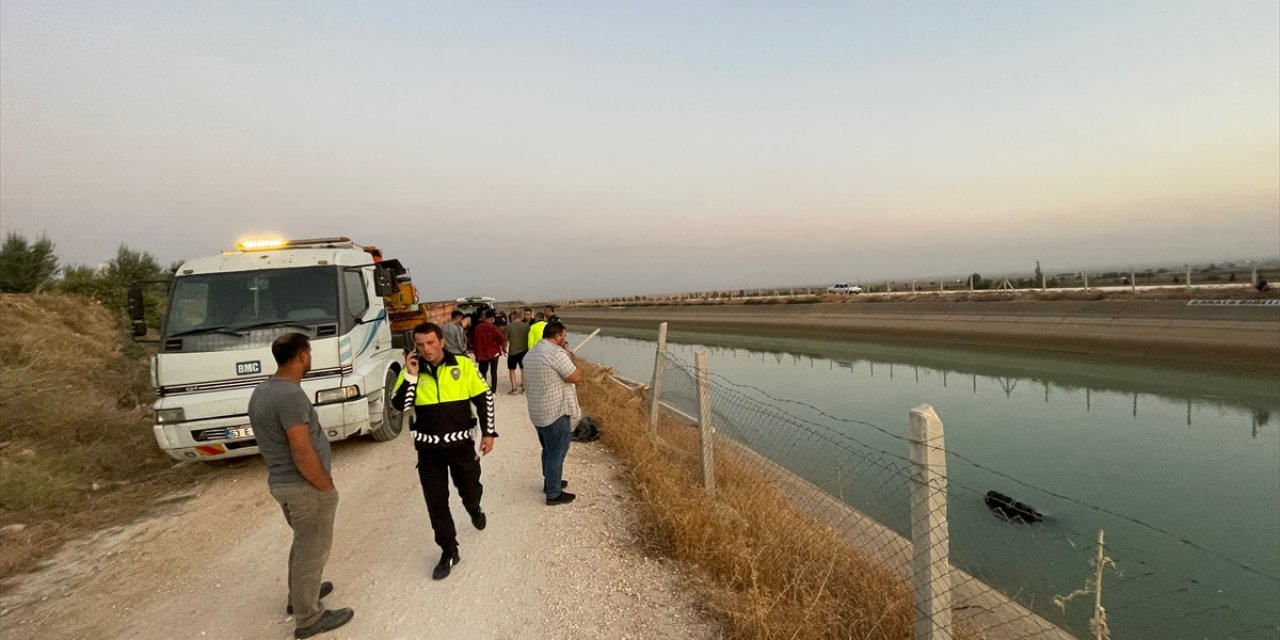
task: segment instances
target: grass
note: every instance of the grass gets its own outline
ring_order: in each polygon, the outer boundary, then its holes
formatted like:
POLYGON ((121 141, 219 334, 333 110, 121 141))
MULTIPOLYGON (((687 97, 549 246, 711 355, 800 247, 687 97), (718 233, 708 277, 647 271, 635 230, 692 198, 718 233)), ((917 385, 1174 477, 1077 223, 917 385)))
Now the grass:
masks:
POLYGON ((0 527, 21 524, 25 529, 7 532, 0 547, 0 579, 31 570, 68 540, 88 531, 130 519, 145 512, 153 500, 203 475, 203 465, 177 464, 157 448, 147 410, 151 397, 148 380, 148 354, 126 337, 119 315, 89 299, 76 296, 0 294, 0 300, 0 408, 0 527))
MULTIPOLYGON (((641 396, 610 381, 611 370, 582 363, 586 376, 578 390, 585 412, 602 421, 602 441, 627 468, 638 492, 637 507, 652 551, 671 556, 689 568, 696 578, 693 586, 710 608, 726 620, 729 637, 746 640, 830 640, 854 638, 904 640, 913 637, 912 595, 908 583, 851 547, 836 533, 798 508, 755 466, 723 449, 716 453, 717 499, 712 503, 701 488, 696 429, 665 413, 659 425, 659 435, 670 447, 657 445, 648 435, 648 414, 641 396)), ((972 638, 972 633, 961 632, 957 638, 972 638)))

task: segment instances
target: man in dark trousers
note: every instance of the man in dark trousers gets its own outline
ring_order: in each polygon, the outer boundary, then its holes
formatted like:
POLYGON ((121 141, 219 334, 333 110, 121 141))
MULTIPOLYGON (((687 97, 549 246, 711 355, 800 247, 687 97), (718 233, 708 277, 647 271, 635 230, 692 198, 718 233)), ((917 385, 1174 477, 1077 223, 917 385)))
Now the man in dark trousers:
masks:
POLYGON ((488 374, 488 382, 491 391, 496 391, 498 383, 498 364, 499 358, 506 346, 506 339, 502 330, 496 326, 496 312, 492 309, 486 309, 481 314, 481 321, 475 329, 472 343, 475 362, 478 364, 480 376, 484 379, 488 374))
POLYGON ((295 638, 306 638, 341 627, 354 618, 352 609, 327 610, 319 601, 334 589, 331 582, 322 582, 322 573, 330 553, 338 495, 331 474, 331 454, 329 442, 322 431, 317 415, 300 383, 311 367, 311 349, 308 336, 290 332, 273 341, 271 349, 278 368, 275 374, 257 386, 249 400, 248 415, 260 452, 266 463, 270 492, 280 505, 293 534, 289 558, 289 600, 287 612, 295 615, 295 638))
POLYGON ((426 321, 413 330, 415 350, 407 354, 392 401, 411 413, 411 428, 418 459, 418 472, 436 542, 442 548, 442 557, 431 573, 434 580, 445 579, 460 559, 455 525, 450 511, 448 482, 450 474, 475 528, 482 531, 488 522, 480 504, 483 488, 480 482, 481 468, 471 433, 474 426, 470 407, 474 406, 481 429, 480 453, 486 455, 492 451, 495 437, 494 395, 480 377, 473 360, 445 349, 442 327, 426 321))

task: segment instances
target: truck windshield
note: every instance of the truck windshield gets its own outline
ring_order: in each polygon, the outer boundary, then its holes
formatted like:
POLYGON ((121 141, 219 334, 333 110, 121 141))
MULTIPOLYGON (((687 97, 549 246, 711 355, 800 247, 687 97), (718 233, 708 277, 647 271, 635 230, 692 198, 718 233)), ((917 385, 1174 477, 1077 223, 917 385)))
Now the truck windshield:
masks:
POLYGON ((303 268, 191 275, 176 277, 165 322, 165 336, 208 334, 246 334, 250 330, 278 326, 308 327, 337 321, 339 273, 332 267, 303 267, 303 268))

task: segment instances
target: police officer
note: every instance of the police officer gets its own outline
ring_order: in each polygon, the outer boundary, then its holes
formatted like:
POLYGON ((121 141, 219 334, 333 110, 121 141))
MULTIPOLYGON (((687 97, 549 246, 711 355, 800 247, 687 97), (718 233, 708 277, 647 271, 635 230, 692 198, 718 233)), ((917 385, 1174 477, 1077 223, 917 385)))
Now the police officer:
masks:
POLYGON ((487 521, 480 504, 482 492, 480 463, 472 437, 472 405, 481 428, 480 453, 491 453, 496 436, 493 394, 480 376, 473 361, 467 357, 445 350, 441 326, 425 321, 413 330, 415 350, 406 354, 405 365, 396 383, 396 392, 391 401, 411 412, 411 429, 418 458, 418 472, 436 542, 442 548, 442 557, 431 573, 434 580, 445 579, 460 560, 456 530, 449 506, 448 479, 451 473, 461 499, 476 529, 484 529, 487 521))

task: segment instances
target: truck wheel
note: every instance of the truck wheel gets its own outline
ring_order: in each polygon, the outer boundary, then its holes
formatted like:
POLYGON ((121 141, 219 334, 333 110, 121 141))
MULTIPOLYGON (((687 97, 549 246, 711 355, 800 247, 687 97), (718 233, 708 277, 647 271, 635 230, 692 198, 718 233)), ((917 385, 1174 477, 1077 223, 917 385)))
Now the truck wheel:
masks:
POLYGON ((398 437, 402 430, 402 420, 403 412, 397 409, 392 402, 395 384, 398 375, 396 371, 390 369, 386 375, 386 381, 384 386, 383 413, 382 424, 370 433, 375 441, 389 441, 398 437))

